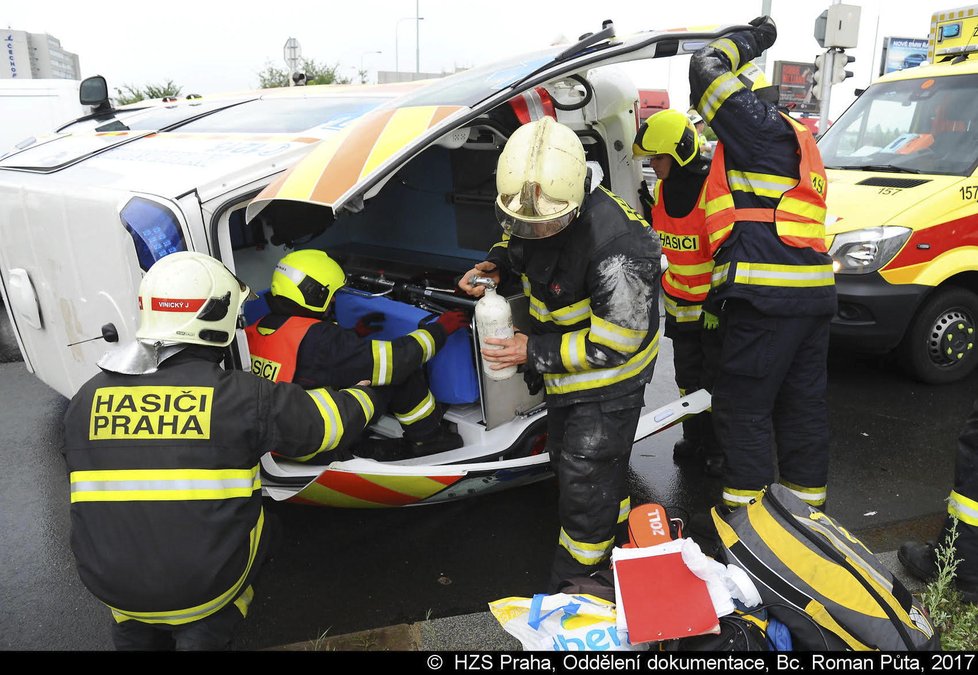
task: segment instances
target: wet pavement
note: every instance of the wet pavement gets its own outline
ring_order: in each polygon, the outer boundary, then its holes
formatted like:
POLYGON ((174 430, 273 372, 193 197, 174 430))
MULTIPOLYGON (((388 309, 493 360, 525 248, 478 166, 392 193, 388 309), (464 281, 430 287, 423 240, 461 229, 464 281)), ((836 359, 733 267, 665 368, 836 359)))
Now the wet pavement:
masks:
MULTIPOLYGON (((237 636, 234 649, 453 649, 505 649, 509 639, 486 612, 488 602, 507 596, 529 596, 544 589, 557 528, 555 480, 449 504, 385 510, 343 510, 270 503, 267 510, 278 518, 284 534, 276 555, 264 569, 250 616, 237 636)), ((957 384, 935 387, 914 383, 885 364, 833 353, 830 365, 830 410, 832 434, 830 512, 875 551, 893 551, 903 539, 932 537, 939 525, 952 478, 955 439, 978 393, 978 373, 957 384)), ((28 373, 22 362, 0 363, 0 448, 6 468, 0 475, 0 650, 111 650, 108 613, 80 584, 68 546, 67 483, 61 454, 61 419, 68 401, 28 373)), ((719 482, 672 464, 671 448, 681 431, 672 428, 635 446, 632 459, 633 502, 660 501, 677 515, 707 508, 719 492, 719 482)), ((653 383, 654 395, 662 404, 675 398, 669 341, 664 339, 653 383)))

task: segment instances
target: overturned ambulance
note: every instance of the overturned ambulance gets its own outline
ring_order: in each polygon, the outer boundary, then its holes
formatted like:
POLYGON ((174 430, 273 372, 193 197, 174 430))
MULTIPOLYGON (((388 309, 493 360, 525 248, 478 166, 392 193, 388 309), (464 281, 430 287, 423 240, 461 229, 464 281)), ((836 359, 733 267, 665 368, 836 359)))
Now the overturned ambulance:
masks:
MULTIPOLYGON (((502 234, 494 214, 496 159, 509 136, 522 122, 550 113, 580 136, 589 161, 599 166, 604 185, 637 207, 642 171, 630 153, 638 119, 638 91, 619 63, 689 54, 735 26, 710 32, 663 31, 618 38, 608 22, 573 45, 556 46, 425 83, 372 86, 296 87, 161 103, 136 109, 104 111, 0 159, 0 287, 26 367, 59 393, 69 397, 94 374, 107 346, 98 335, 132 341, 138 321, 137 290, 142 274, 158 259, 175 251, 196 250, 220 259, 261 296, 276 263, 290 249, 319 248, 338 260, 347 274, 347 285, 336 296, 336 320, 349 327, 368 311, 386 314, 384 339, 416 329, 420 322, 449 309, 472 310, 473 300, 455 291, 458 276, 482 259, 502 234)), ((286 461, 269 453, 262 459, 262 489, 272 499, 344 507, 385 507, 440 502, 534 482, 550 475, 544 450, 546 409, 541 394, 531 395, 520 377, 498 382, 484 376, 476 336, 459 330, 426 366, 431 391, 464 442, 463 448, 393 463, 356 458, 323 466, 286 461)), ((647 406, 636 435, 636 441, 709 407, 709 394, 699 391, 664 407, 647 406)), ((250 368, 250 354, 242 330, 225 355, 225 368, 250 368)), ((383 416, 372 425, 371 434, 392 437, 402 433, 395 419, 383 416)), ((510 296, 517 327, 533 311, 524 295, 510 296)), ((244 307, 249 323, 266 312, 261 298, 244 307)), ((116 414, 103 431, 128 419, 116 414)))

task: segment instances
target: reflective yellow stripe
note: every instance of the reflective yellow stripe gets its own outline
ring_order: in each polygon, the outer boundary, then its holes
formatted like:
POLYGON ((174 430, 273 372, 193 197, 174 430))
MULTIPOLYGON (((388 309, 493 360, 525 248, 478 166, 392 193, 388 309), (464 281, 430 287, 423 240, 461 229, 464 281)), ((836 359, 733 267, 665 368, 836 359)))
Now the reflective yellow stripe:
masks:
POLYGON ((740 56, 739 49, 733 41, 727 38, 721 38, 709 44, 709 46, 714 48, 726 55, 731 64, 731 71, 734 72, 740 69, 740 56))
MULTIPOLYGON (((815 287, 830 286, 834 284, 834 277, 832 265, 784 265, 760 263, 752 263, 738 262, 735 268, 734 283, 764 286, 799 287, 815 287)), ((713 286, 717 285, 718 274, 725 276, 721 270, 725 265, 715 271, 713 277, 713 286)))
POLYGON ((713 269, 714 261, 711 260, 706 262, 690 265, 678 264, 670 262, 666 271, 670 271, 675 274, 683 276, 691 276, 708 273, 713 269))
POLYGON ((251 497, 261 487, 258 464, 250 469, 162 469, 74 471, 70 473, 70 502, 174 501, 214 500, 251 497))
POLYGON ((246 617, 254 596, 254 589, 250 584, 234 602, 235 605, 244 619, 246 617))
POLYGON ((368 422, 373 418, 375 411, 374 405, 371 399, 363 390, 353 388, 349 389, 343 389, 342 391, 349 394, 354 397, 361 407, 363 411, 366 422, 368 422))
POLYGON ((601 387, 617 383, 639 374, 654 360, 658 351, 659 334, 657 333, 649 345, 639 352, 624 364, 618 367, 589 370, 572 374, 555 374, 545 373, 544 378, 547 394, 561 394, 601 387))
POLYGON ((952 490, 948 500, 948 513, 968 525, 978 527, 978 501, 970 499, 952 490))
POLYGON ((742 506, 749 503, 753 500, 759 498, 764 489, 756 490, 742 490, 724 487, 721 496, 725 505, 732 507, 742 506))
POLYGON ((820 224, 824 222, 826 215, 826 208, 806 201, 790 197, 786 197, 779 203, 778 208, 779 211, 795 214, 805 219, 818 222, 820 224))
POLYGON ((647 330, 630 329, 608 321, 592 313, 590 334, 592 343, 608 346, 623 354, 632 354, 642 345, 648 333, 647 330))
POLYGON ((565 548, 574 559, 584 565, 595 565, 607 558, 614 543, 614 538, 598 543, 589 543, 576 541, 569 536, 563 528, 561 528, 558 541, 559 545, 565 548))
POLYGON ((706 216, 708 217, 726 209, 730 209, 734 208, 734 203, 732 195, 728 192, 727 192, 709 200, 706 204, 705 208, 706 216))
POLYGON ((674 300, 668 296, 664 296, 664 304, 667 314, 674 317, 676 321, 681 323, 698 321, 702 313, 702 304, 688 305, 680 305, 674 300))
POLYGON ((524 296, 529 297, 531 296, 531 283, 526 275, 521 275, 521 282, 524 296))
POLYGON ((745 88, 742 82, 730 71, 719 76, 708 86, 696 107, 701 113, 706 124, 710 124, 717 111, 730 95, 745 88))
POLYGON ((666 273, 667 280, 671 285, 675 289, 687 292, 694 295, 699 295, 706 294, 710 289, 711 285, 709 282, 695 286, 690 286, 683 283, 667 270, 666 273))
POLYGON ((619 508, 619 512, 617 520, 617 524, 620 524, 624 522, 628 519, 630 512, 630 497, 625 497, 620 503, 619 508))
POLYGON ((567 371, 572 372, 577 372, 588 368, 585 344, 586 337, 588 333, 588 329, 584 329, 564 334, 561 338, 561 343, 560 350, 562 363, 567 371))
POLYGON ((392 377, 393 363, 392 345, 389 341, 373 340, 371 343, 373 362, 373 370, 371 384, 375 386, 389 385, 392 377))
POLYGON ((262 509, 256 524, 249 533, 249 550, 248 561, 244 571, 237 581, 229 589, 213 600, 190 608, 155 612, 139 612, 124 610, 109 606, 114 619, 119 622, 129 619, 134 619, 146 623, 156 624, 161 623, 179 625, 198 620, 217 612, 237 596, 249 574, 254 562, 264 523, 264 513, 262 509))
POLYGON ((799 237, 809 239, 824 239, 824 226, 820 223, 803 223, 784 221, 776 223, 776 228, 779 236, 799 237))
POLYGON ((709 236, 711 244, 721 239, 725 239, 732 230, 733 228, 733 223, 731 222, 730 224, 718 230, 711 231, 709 236))
MULTIPOLYGON (((577 302, 570 305, 553 310, 547 308, 544 302, 530 294, 530 315, 535 319, 543 323, 552 322, 558 325, 567 326, 573 325, 589 319, 591 315, 589 298, 577 302)), ((523 287, 528 290, 528 280, 523 287)))
POLYGON ((827 493, 827 486, 809 487, 805 487, 782 480, 780 483, 801 500, 813 506, 821 506, 825 504, 827 493))
POLYGON ((641 222, 647 226, 648 226, 643 217, 618 195, 608 190, 602 186, 598 186, 600 190, 614 201, 621 209, 626 216, 631 220, 641 222))
POLYGON ((727 171, 727 181, 731 190, 752 193, 759 196, 779 199, 784 193, 798 185, 798 179, 771 174, 765 174, 753 172, 727 171))
POLYGON ((435 355, 435 342, 433 337, 430 332, 424 329, 418 329, 408 334, 421 345, 423 352, 423 362, 426 363, 435 355))
POLYGON ((435 399, 429 390, 421 402, 410 411, 403 414, 395 414, 395 418, 403 425, 410 425, 430 415, 435 409, 435 399))
POLYGON ((324 389, 316 389, 307 391, 314 401, 324 420, 324 436, 323 443, 317 451, 296 459, 302 461, 312 457, 324 450, 331 450, 337 446, 343 433, 343 425, 337 406, 328 392, 324 389))

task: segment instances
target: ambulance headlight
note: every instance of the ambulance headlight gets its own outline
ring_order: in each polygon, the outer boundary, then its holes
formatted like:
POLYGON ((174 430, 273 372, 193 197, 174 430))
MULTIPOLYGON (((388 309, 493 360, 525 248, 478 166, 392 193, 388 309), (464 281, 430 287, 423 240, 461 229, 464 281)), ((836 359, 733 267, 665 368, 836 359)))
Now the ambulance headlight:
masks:
POLYGON ((865 274, 877 271, 889 262, 899 251, 910 237, 911 231, 908 227, 885 226, 857 230, 836 235, 829 253, 833 260, 833 271, 839 274, 865 274))

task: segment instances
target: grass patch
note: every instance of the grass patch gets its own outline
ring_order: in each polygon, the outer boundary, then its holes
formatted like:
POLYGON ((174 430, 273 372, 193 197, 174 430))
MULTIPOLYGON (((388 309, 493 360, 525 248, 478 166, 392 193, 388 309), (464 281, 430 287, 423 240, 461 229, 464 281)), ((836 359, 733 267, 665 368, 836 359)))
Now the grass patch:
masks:
POLYGON ((922 601, 927 610, 934 625, 940 632, 941 646, 943 651, 978 651, 978 604, 969 604, 963 603, 955 584, 956 571, 960 561, 955 555, 955 546, 958 536, 957 527, 959 522, 955 518, 949 534, 936 549, 937 569, 937 578, 928 584, 922 595, 922 601))

